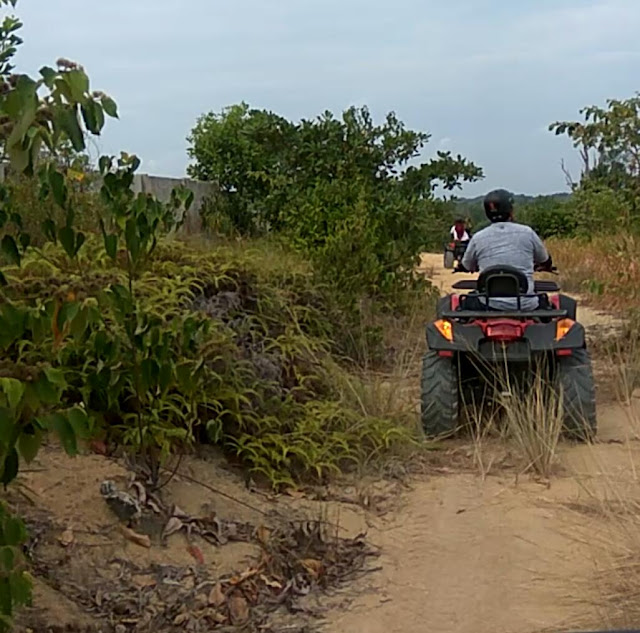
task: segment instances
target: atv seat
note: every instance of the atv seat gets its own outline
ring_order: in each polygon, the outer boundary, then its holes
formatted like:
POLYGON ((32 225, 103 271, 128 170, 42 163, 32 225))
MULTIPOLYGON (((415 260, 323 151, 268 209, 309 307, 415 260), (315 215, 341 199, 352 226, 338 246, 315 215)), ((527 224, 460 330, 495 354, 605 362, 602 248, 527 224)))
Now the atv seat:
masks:
POLYGON ((549 298, 545 291, 553 291, 557 289, 556 285, 552 283, 539 282, 535 285, 533 294, 529 292, 529 282, 526 275, 516 268, 505 265, 498 265, 487 268, 481 273, 476 281, 464 281, 454 285, 454 288, 476 290, 460 297, 460 302, 456 310, 452 311, 447 310, 443 311, 442 316, 452 318, 464 319, 481 318, 489 318, 498 314, 504 318, 536 318, 546 321, 568 315, 565 310, 555 310, 550 303, 549 298), (517 307, 513 310, 502 310, 494 309, 486 305, 490 298, 516 298, 517 307), (537 309, 529 310, 522 310, 521 303, 522 298, 536 296, 539 300, 540 304, 537 309), (482 302, 485 306, 478 306, 482 302))
POLYGON ((479 294, 484 294, 488 297, 517 297, 528 294, 529 283, 526 275, 519 270, 510 266, 499 265, 487 268, 479 275, 477 283, 477 290, 479 294))

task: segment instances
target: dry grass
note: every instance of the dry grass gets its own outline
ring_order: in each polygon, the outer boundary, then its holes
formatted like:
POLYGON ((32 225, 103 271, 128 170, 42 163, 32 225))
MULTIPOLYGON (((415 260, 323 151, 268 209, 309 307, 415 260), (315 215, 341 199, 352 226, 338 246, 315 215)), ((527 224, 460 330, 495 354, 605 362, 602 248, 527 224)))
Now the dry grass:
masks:
POLYGON ((603 454, 594 448, 589 455, 591 476, 577 475, 577 480, 584 494, 585 501, 567 505, 586 518, 577 520, 591 522, 589 544, 592 548, 595 562, 595 604, 602 626, 613 629, 637 628, 640 624, 640 484, 636 468, 637 454, 630 449, 625 460, 616 455, 615 465, 609 460, 602 459, 603 454))
POLYGON ((589 241, 578 239, 549 239, 547 244, 562 277, 564 290, 571 292, 578 292, 589 298, 593 305, 615 311, 631 308, 640 308, 640 238, 624 234, 610 236, 598 236, 589 241))
POLYGON ((465 410, 473 442, 474 462, 481 476, 485 479, 500 456, 495 447, 495 440, 512 447, 522 472, 532 472, 538 477, 549 479, 558 459, 558 446, 563 427, 562 394, 548 378, 548 372, 543 365, 532 368, 530 378, 523 384, 518 384, 509 374, 506 366, 487 366, 481 369, 490 391, 494 391, 493 404, 488 396, 479 402, 465 402, 465 410))
POLYGON ((562 393, 548 381, 542 371, 536 371, 528 389, 504 389, 501 400, 508 435, 515 444, 525 460, 525 469, 533 471, 537 475, 546 479, 550 478, 557 460, 557 449, 563 425, 562 393))
POLYGON ((640 338, 637 325, 632 322, 628 331, 608 343, 602 358, 612 376, 620 415, 625 416, 624 445, 593 445, 586 450, 584 471, 575 475, 584 499, 573 508, 595 521, 589 536, 596 564, 595 587, 597 591, 596 605, 602 625, 610 629, 637 629, 640 625, 640 472, 638 468, 640 457, 637 441, 640 437, 639 401, 634 395, 640 385, 640 338))

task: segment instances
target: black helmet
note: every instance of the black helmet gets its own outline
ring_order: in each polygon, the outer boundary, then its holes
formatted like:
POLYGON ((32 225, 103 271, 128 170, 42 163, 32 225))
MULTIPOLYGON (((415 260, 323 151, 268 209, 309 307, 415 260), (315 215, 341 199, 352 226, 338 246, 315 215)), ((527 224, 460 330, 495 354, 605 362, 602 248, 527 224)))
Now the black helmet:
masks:
POLYGON ((492 222, 504 222, 509 220, 513 209, 513 196, 507 191, 503 189, 499 189, 489 192, 484 199, 484 209, 488 219, 492 222))

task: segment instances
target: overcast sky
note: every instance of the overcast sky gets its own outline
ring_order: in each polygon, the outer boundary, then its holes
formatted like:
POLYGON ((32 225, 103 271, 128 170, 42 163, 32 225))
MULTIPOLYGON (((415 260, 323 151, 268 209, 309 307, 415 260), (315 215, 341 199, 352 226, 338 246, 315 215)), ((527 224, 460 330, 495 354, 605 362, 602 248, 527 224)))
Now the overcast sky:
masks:
POLYGON ((245 100, 293 119, 308 118, 328 109, 338 112, 351 105, 368 105, 376 118, 393 109, 408 126, 432 134, 426 156, 442 147, 465 155, 485 168, 486 180, 465 189, 466 194, 476 194, 499 185, 523 193, 546 193, 566 189, 559 160, 578 168, 570 144, 546 131, 550 121, 576 118, 579 107, 633 95, 640 86, 640 0, 225 0, 19 0, 16 11, 25 23, 24 44, 18 56, 19 71, 34 72, 62 56, 84 64, 95 88, 108 92, 120 104, 120 121, 110 122, 100 141, 101 152, 131 151, 143 158, 143 172, 181 177, 188 162, 185 139, 199 114, 245 100))

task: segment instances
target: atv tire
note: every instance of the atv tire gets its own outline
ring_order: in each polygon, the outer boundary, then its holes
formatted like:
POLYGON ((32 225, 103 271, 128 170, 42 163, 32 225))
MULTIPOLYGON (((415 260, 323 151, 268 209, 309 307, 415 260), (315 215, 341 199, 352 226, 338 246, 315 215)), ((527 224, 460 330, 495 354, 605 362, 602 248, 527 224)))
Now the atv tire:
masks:
POLYGON ((453 251, 447 250, 446 250, 444 254, 444 268, 447 269, 452 269, 454 266, 455 259, 455 255, 453 251))
POLYGON ((558 375, 563 401, 564 432, 569 438, 580 441, 588 441, 595 438, 597 431, 595 385, 590 357, 588 351, 583 348, 574 350, 571 356, 563 357, 558 360, 558 375))
POLYGON ((425 435, 430 438, 453 434, 459 428, 459 383, 455 364, 452 358, 439 356, 435 351, 428 351, 423 360, 421 387, 421 421, 425 435))

